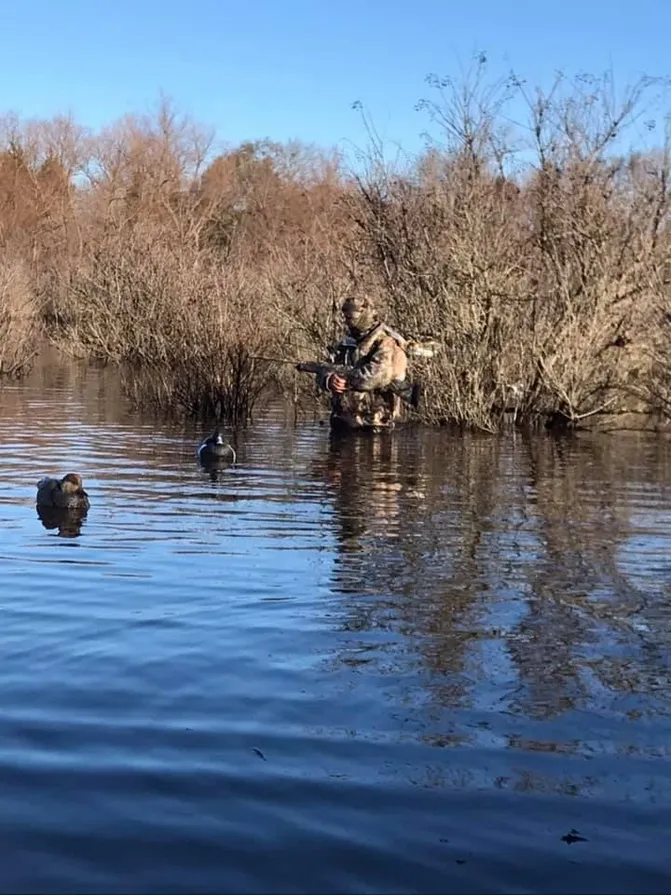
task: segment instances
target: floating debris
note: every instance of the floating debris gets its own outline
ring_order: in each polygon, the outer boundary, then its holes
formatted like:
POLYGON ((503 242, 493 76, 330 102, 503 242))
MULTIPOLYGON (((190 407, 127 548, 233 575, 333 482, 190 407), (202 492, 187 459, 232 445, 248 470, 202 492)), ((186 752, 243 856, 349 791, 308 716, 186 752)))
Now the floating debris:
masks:
POLYGON ((584 842, 588 840, 580 835, 578 830, 572 829, 570 832, 561 837, 562 841, 565 841, 568 845, 576 842, 584 842))

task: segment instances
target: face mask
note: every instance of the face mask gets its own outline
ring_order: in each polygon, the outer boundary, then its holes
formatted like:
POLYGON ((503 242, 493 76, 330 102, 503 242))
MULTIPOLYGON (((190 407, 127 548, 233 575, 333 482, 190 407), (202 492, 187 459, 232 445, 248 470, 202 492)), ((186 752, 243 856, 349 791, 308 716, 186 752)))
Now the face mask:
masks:
POLYGON ((356 308, 356 305, 348 303, 344 309, 350 312, 345 318, 346 325, 349 327, 350 331, 357 335, 362 335, 372 328, 375 322, 375 315, 370 309, 364 308, 360 310, 356 308))

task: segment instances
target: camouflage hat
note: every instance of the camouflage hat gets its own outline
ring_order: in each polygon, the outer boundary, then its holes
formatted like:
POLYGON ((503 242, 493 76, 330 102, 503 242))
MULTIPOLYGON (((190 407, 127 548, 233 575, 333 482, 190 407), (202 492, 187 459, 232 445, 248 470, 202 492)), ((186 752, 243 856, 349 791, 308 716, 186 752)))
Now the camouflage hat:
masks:
POLYGON ((354 320, 363 317, 370 319, 374 319, 377 315, 376 310, 369 298, 363 296, 349 296, 343 303, 341 307, 342 313, 347 317, 354 320))
POLYGON ((341 307, 344 314, 348 311, 358 313, 369 308, 370 308, 370 302, 368 298, 363 296, 355 296, 351 295, 346 298, 341 307))

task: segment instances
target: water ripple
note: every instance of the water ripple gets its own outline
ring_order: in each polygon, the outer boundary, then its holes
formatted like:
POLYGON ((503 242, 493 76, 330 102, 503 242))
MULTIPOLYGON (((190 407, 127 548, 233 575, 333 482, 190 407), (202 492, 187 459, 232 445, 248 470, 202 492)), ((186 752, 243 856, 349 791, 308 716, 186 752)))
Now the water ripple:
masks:
POLYGON ((0 892, 555 892, 667 892, 671 881, 665 846, 671 796, 671 449, 657 437, 489 438, 410 430, 388 437, 333 440, 320 425, 285 426, 274 409, 236 437, 237 465, 208 471, 194 457, 202 429, 143 418, 123 404, 114 375, 62 366, 38 370, 30 382, 0 390, 1 676, 0 819, 3 833, 0 892), (92 501, 81 527, 45 527, 33 504, 39 477, 80 471, 92 501))

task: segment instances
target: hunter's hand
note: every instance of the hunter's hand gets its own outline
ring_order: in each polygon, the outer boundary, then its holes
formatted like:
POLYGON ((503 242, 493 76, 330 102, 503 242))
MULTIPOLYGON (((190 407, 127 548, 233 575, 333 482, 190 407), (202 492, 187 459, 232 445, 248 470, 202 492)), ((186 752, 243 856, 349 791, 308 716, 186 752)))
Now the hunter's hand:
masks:
POLYGON ((347 389, 347 382, 346 378, 338 374, 334 373, 329 377, 328 384, 328 389, 335 394, 341 394, 347 389))

